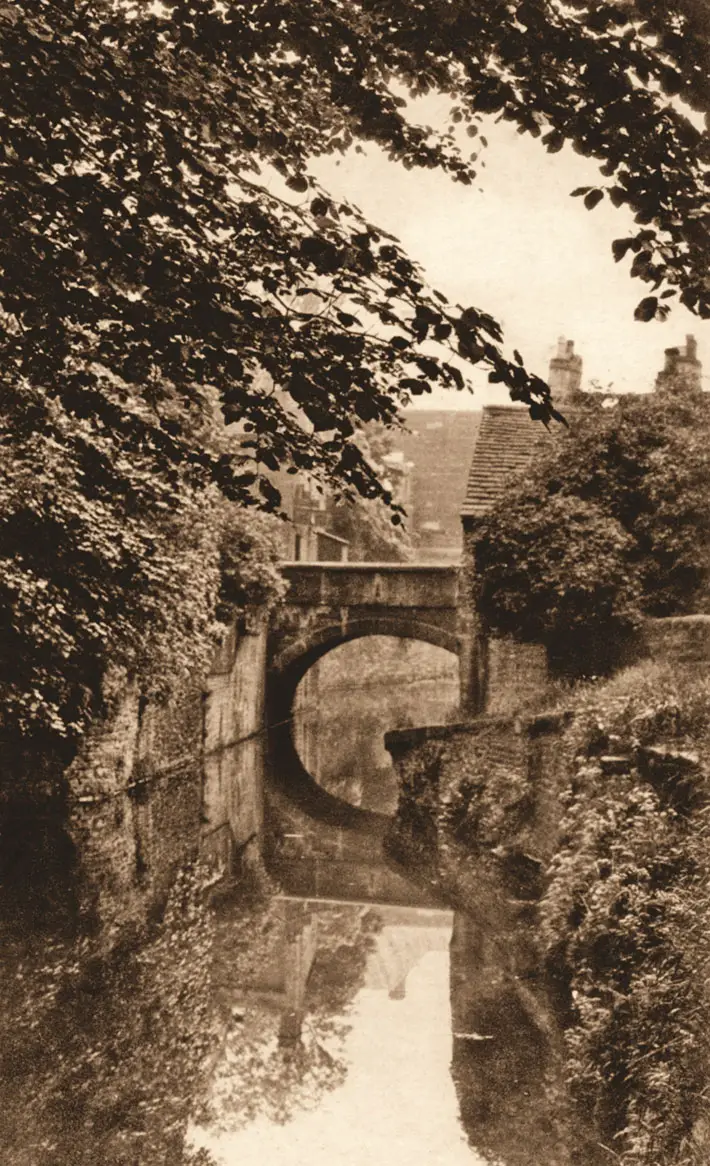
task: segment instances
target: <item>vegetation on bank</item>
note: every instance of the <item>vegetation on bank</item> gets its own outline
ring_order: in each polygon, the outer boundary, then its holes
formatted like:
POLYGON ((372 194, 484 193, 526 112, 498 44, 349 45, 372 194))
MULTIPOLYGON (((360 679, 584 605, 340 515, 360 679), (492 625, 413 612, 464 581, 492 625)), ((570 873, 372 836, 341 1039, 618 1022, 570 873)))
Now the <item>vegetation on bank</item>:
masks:
POLYGON ((71 748, 92 717, 103 712, 131 676, 147 699, 161 697, 206 673, 222 627, 257 606, 266 608, 284 593, 276 566, 279 555, 278 519, 224 500, 215 486, 200 490, 179 467, 159 477, 151 468, 149 456, 126 455, 119 435, 105 430, 95 439, 84 422, 60 409, 44 393, 26 391, 27 426, 17 430, 11 413, 0 417, 3 471, 0 486, 0 537, 4 579, 0 588, 0 732, 7 742, 40 740, 46 750, 65 741, 71 748))
POLYGON ((567 993, 567 1067, 574 1097, 595 1124, 611 1161, 627 1166, 702 1166, 710 1154, 710 1040, 707 1024, 710 999, 710 687, 704 678, 680 677, 670 669, 645 663, 620 674, 608 684, 581 688, 570 702, 575 716, 564 742, 567 767, 561 842, 549 872, 547 890, 542 902, 542 938, 549 968, 567 993))
POLYGON ((581 398, 571 413, 571 431, 557 436, 523 482, 482 521, 476 552, 475 601, 490 630, 545 644, 553 660, 565 670, 592 676, 612 666, 624 641, 645 615, 658 616, 700 610, 708 596, 710 560, 710 412, 706 396, 683 383, 644 396, 622 396, 614 403, 597 394, 581 398))

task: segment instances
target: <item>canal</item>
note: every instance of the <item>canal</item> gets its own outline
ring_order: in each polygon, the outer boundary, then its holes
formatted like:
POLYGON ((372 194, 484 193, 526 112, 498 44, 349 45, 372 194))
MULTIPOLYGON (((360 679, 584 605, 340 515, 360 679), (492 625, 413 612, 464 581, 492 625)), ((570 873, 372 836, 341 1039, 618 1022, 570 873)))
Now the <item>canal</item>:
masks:
POLYGON ((368 643, 358 649, 357 670, 365 679, 358 695, 360 718, 352 714, 352 661, 334 651, 304 687, 295 723, 299 747, 319 785, 356 808, 362 823, 347 831, 309 817, 272 795, 267 816, 266 862, 231 887, 213 887, 207 903, 199 870, 180 875, 163 916, 117 945, 72 926, 50 939, 27 925, 9 929, 4 942, 6 973, 0 984, 0 1143, 8 1166, 315 1166, 415 1166, 592 1166, 592 1157, 572 1154, 558 1100, 558 1040, 525 984, 506 979, 496 944, 465 910, 449 911, 424 884, 385 858, 383 843, 397 800, 397 785, 381 745, 385 731, 408 723, 441 721, 449 715, 456 688, 455 662, 417 645, 368 643))
POLYGON ((287 894, 268 875, 255 871, 253 883, 222 889, 207 906, 198 876, 183 876, 155 930, 135 943, 102 952, 99 938, 75 935, 50 943, 38 936, 15 936, 8 945, 0 1015, 0 1141, 8 1166, 237 1166, 387 1165, 404 1161, 437 1166, 591 1166, 593 1158, 571 1156, 557 1097, 556 1037, 537 1013, 533 992, 502 974, 497 946, 467 913, 428 906, 287 894))
POLYGON ((463 914, 441 909, 310 899, 278 894, 265 905, 246 941, 242 908, 220 910, 213 984, 224 1025, 212 1062, 205 1104, 190 1124, 189 1141, 219 1166, 362 1166, 405 1162, 441 1166, 561 1166, 572 1161, 551 1085, 549 1053, 536 1024, 520 1010, 487 961, 486 940, 463 914))
MULTIPOLYGON (((247 984, 233 984, 226 1002, 231 1019, 214 1067, 210 1093, 211 1121, 193 1128, 194 1141, 208 1149, 216 1162, 286 1166, 321 1163, 361 1166, 362 1162, 417 1161, 475 1166, 483 1160, 469 1146, 459 1120, 457 1097, 450 1070, 452 1048, 449 950, 454 916, 449 911, 281 898, 275 901, 271 949, 247 984)), ((222 920, 221 943, 228 939, 228 922, 222 920)))

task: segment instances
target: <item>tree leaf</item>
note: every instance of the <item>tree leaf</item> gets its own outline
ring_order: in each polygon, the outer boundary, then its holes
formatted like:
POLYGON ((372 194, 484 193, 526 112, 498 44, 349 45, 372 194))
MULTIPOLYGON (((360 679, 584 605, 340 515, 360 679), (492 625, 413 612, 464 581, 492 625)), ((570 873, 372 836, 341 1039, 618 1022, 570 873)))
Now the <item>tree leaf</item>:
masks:
POLYGON ((584 202, 585 207, 589 210, 591 210, 601 202, 604 197, 604 191, 597 188, 593 188, 585 195, 584 202))
POLYGON ((648 322, 656 316, 659 307, 657 297, 651 296, 643 299, 637 306, 634 312, 634 318, 639 321, 648 322))

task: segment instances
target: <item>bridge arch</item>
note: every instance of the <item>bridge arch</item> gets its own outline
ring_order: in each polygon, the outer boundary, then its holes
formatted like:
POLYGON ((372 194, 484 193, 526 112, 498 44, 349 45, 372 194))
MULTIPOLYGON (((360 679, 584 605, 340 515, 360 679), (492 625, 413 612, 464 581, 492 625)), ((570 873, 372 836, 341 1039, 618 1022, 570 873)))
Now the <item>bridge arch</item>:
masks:
POLYGON ((426 617, 430 614, 419 611, 385 610, 349 614, 341 609, 336 623, 330 612, 323 620, 315 619, 288 643, 279 645, 267 671, 268 765, 270 782, 285 793, 292 802, 314 819, 344 828, 366 832, 382 831, 387 815, 355 806, 325 790, 305 767, 296 747, 293 720, 293 708, 299 683, 314 663, 335 648, 363 637, 386 636, 426 642, 459 656, 463 647, 453 620, 441 621, 441 610, 436 611, 434 620, 426 617))
POLYGON ((414 617, 378 614, 336 623, 326 623, 314 626, 305 637, 294 642, 281 653, 274 673, 284 676, 291 671, 299 673, 298 681, 318 659, 338 646, 356 639, 371 636, 389 636, 426 642, 459 655, 461 648, 460 637, 454 632, 438 624, 414 617))

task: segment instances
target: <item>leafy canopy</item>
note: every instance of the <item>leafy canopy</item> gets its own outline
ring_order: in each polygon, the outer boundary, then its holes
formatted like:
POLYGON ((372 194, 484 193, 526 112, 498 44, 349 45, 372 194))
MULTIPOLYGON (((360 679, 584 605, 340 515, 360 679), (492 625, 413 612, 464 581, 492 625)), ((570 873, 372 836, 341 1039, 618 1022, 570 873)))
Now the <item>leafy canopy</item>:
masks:
MULTIPOLYGON (((0 5, 0 221, 0 399, 3 481, 0 497, 0 603, 3 727, 26 733, 35 723, 60 734, 80 732, 110 660, 130 669, 185 673, 204 657, 219 587, 220 545, 210 515, 219 493, 235 504, 279 505, 269 474, 282 467, 331 478, 344 492, 389 502, 389 491, 356 440, 363 424, 394 424, 400 408, 435 384, 464 388, 463 361, 480 364, 538 417, 550 418, 548 386, 502 354, 500 327, 483 310, 449 305, 393 240, 347 203, 333 200, 308 174, 308 159, 370 140, 407 167, 439 167, 463 185, 472 183, 484 118, 501 115, 555 151, 566 141, 603 164, 599 187, 583 194, 588 208, 606 196, 631 208, 639 228, 614 253, 634 252, 633 274, 652 285, 640 315, 665 312, 665 294, 707 317, 707 140, 667 98, 678 93, 697 108, 707 107, 702 31, 690 0, 557 4, 555 0, 418 2, 357 0, 185 0, 147 5, 126 0, 1 0, 0 5), (449 95, 450 123, 439 131, 414 123, 405 99, 432 91, 449 95)), ((227 590, 240 594, 232 555, 227 590)))
POLYGON ((4 308, 3 370, 10 384, 41 383, 67 410, 118 433, 127 449, 147 449, 158 465, 187 462, 196 476, 208 473, 234 498, 250 497, 257 467, 325 468, 351 487, 378 494, 377 479, 349 439, 353 419, 393 421, 398 405, 435 384, 463 385, 457 367, 416 350, 417 343, 431 338, 490 368, 491 376, 545 415, 550 403, 545 385, 500 354, 500 327, 481 310, 449 308, 397 245, 347 204, 334 204, 306 172, 310 156, 345 149, 356 139, 374 140, 407 166, 440 166, 458 182, 471 183, 476 169, 453 131, 462 121, 475 139, 483 114, 500 114, 556 151, 568 139, 578 151, 600 159, 607 182, 585 196, 589 206, 605 194, 632 209, 641 227, 624 245, 636 253, 636 274, 708 316, 706 174, 709 143, 664 95, 679 92, 699 104, 684 36, 694 43, 689 18, 676 9, 670 30, 654 41, 634 6, 576 2, 567 9, 550 0, 435 4, 254 0, 236 4, 197 0, 147 6, 123 0, 31 0, 0 7, 0 107, 3 111, 2 214, 5 225, 0 300, 4 308), (195 440, 185 408, 213 384, 228 422, 238 420, 247 434, 238 451, 215 459, 195 440), (412 123, 397 85, 414 95, 436 90, 451 96, 451 125, 439 132, 412 123), (269 193, 266 168, 276 168, 295 199, 269 193), (267 393, 252 381, 257 368, 265 369, 286 396, 267 393), (320 311, 298 306, 306 288, 323 303, 320 311))
POLYGON ((477 546, 477 602, 490 627, 545 644, 559 657, 598 668, 614 650, 615 636, 631 629, 642 615, 670 615, 702 609, 707 599, 710 567, 710 509, 707 502, 710 477, 710 410, 706 396, 682 383, 650 395, 621 397, 611 409, 592 396, 571 419, 571 428, 539 462, 516 497, 504 499, 481 524, 477 546))

